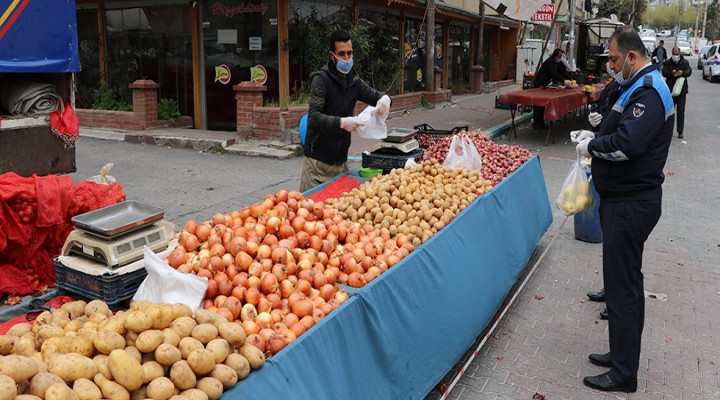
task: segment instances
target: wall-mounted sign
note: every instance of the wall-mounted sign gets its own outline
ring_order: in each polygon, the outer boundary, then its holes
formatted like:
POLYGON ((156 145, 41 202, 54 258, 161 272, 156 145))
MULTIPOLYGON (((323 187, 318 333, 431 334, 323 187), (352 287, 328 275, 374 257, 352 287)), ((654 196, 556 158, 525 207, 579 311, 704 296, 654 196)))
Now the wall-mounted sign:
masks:
POLYGON ((223 16, 231 18, 239 14, 257 14, 264 15, 268 9, 268 5, 263 3, 258 4, 246 2, 235 6, 229 6, 218 2, 211 5, 212 14, 218 16, 223 16))
POLYGON ((224 64, 215 67, 215 83, 219 82, 224 85, 228 84, 231 79, 231 72, 228 66, 224 64))
POLYGON ((262 84, 260 85, 264 85, 267 81, 267 72, 265 68, 261 65, 256 65, 255 67, 251 67, 250 70, 250 79, 252 82, 256 82, 262 84))
POLYGON ((555 4, 544 4, 530 19, 531 22, 552 22, 554 18, 555 4))
POLYGON ((276 26, 278 23, 278 19, 276 18, 271 18, 270 17, 269 22, 271 26, 276 26))
POLYGON ((217 42, 220 44, 238 44, 237 36, 238 37, 236 29, 217 29, 217 42))
POLYGON ((250 37, 249 38, 249 50, 254 51, 258 51, 262 50, 262 37, 252 36, 250 37))

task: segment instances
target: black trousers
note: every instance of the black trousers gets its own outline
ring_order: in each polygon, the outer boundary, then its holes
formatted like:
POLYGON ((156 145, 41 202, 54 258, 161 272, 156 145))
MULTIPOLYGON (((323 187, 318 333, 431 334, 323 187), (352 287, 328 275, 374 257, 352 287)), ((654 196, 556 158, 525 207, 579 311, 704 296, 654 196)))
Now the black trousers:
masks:
POLYGON ((682 134, 684 131, 684 119, 686 100, 686 94, 684 94, 679 96, 673 97, 673 101, 676 106, 676 116, 677 130, 678 134, 682 134))
POLYGON ((661 194, 657 199, 642 201, 612 202, 600 199, 600 219, 603 235, 603 274, 609 325, 609 341, 613 367, 608 374, 613 381, 629 385, 636 385, 644 320, 645 304, 642 265, 644 243, 660 218, 661 212, 661 194))
POLYGON ((545 129, 545 125, 544 118, 545 107, 541 106, 534 106, 533 109, 533 126, 538 129, 545 129))

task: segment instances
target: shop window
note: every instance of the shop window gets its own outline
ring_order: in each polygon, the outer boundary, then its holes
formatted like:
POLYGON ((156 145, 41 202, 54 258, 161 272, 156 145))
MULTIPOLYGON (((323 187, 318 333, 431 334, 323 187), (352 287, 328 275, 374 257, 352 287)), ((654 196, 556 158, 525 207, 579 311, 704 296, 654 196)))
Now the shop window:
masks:
POLYGON ((79 51, 81 67, 81 71, 76 74, 76 106, 79 108, 91 108, 98 94, 98 89, 101 81, 100 72, 99 57, 98 20, 96 8, 77 10, 77 19, 79 51))
POLYGON ((363 52, 358 54, 356 62, 359 73, 368 84, 377 90, 391 95, 400 93, 400 86, 403 75, 400 36, 400 23, 399 16, 386 12, 372 10, 360 7, 360 12, 357 36, 360 42, 353 46, 359 48, 363 52))
POLYGON ((470 31, 468 27, 450 25, 449 30, 449 64, 448 68, 449 78, 449 86, 454 90, 461 91, 469 89, 470 48, 470 31))
POLYGON ((406 18, 404 23, 405 31, 403 50, 405 59, 404 66, 404 92, 410 92, 423 91, 425 86, 424 82, 426 46, 425 41, 426 36, 425 26, 422 20, 406 18))

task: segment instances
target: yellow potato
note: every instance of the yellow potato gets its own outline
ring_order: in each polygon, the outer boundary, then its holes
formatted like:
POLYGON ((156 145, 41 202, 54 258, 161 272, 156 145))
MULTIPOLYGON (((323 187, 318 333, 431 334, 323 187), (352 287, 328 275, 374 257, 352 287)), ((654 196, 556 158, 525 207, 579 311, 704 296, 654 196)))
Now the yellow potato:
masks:
POLYGON ((69 322, 62 329, 66 332, 75 332, 79 331, 82 326, 82 325, 79 320, 73 320, 69 322))
POLYGON ((170 400, 194 400, 190 397, 185 395, 175 395, 171 397, 170 400))
POLYGON ((130 305, 130 309, 133 310, 143 310, 147 308, 150 304, 152 304, 150 301, 146 300, 138 300, 140 301, 135 301, 130 305))
POLYGON ((162 330, 164 337, 164 343, 177 347, 179 343, 181 338, 177 332, 171 328, 166 328, 162 330))
POLYGON ((208 376, 215 378, 221 382, 223 386, 224 390, 229 389, 236 385, 238 380, 238 376, 235 370, 227 365, 221 364, 217 364, 208 376))
POLYGON ((130 310, 125 321, 125 326, 128 331, 139 333, 151 329, 154 321, 150 314, 143 310, 130 310))
POLYGON ((194 372, 199 375, 203 375, 207 374, 212 371, 215 365, 214 357, 212 353, 204 349, 197 349, 192 351, 188 354, 187 361, 189 365, 194 372))
POLYGON ((220 325, 220 324, 228 322, 225 318, 214 312, 202 309, 198 309, 200 310, 195 311, 194 316, 195 321, 199 324, 207 323, 216 326, 220 325))
POLYGON ((236 323, 226 322, 218 326, 219 335, 228 342, 231 346, 241 346, 245 344, 246 334, 244 330, 241 325, 236 323))
POLYGON ((248 360, 241 355, 236 353, 233 353, 228 355, 227 359, 225 360, 224 364, 232 368, 236 371, 239 380, 243 379, 249 375, 251 369, 248 360))
POLYGON ((92 318, 94 314, 100 314, 106 317, 113 316, 111 311, 106 303, 100 300, 94 300, 90 302, 85 306, 84 314, 92 318))
POLYGON ((212 377, 206 377, 198 381, 197 388, 201 390, 207 394, 209 400, 219 400, 223 393, 223 386, 221 382, 217 379, 212 377))
POLYGON ((156 378, 160 377, 165 376, 165 368, 159 363, 155 361, 150 361, 142 364, 143 374, 144 378, 143 383, 147 384, 148 383, 156 378))
POLYGON ((179 304, 172 304, 171 306, 173 310, 173 320, 175 320, 181 317, 192 317, 193 313, 191 308, 187 305, 178 303, 179 304))
POLYGON ((31 379, 38 371, 38 365, 32 357, 16 355, 9 355, 0 358, 0 375, 5 375, 13 379, 17 383, 18 383, 31 379))
POLYGON ((241 346, 238 353, 248 360, 249 363, 252 370, 258 369, 263 365, 265 361, 265 357, 263 353, 256 347, 248 343, 244 344, 246 345, 241 346))
POLYGON ((102 332, 103 331, 110 331, 118 333, 120 335, 124 335, 128 332, 125 326, 126 317, 125 314, 119 314, 100 323, 98 331, 102 332))
POLYGON ((117 383, 109 380, 105 378, 102 374, 97 374, 94 378, 94 382, 100 389, 104 398, 111 400, 130 400, 130 394, 124 387, 117 383))
POLYGON ((182 392, 180 394, 188 397, 192 400, 208 400, 208 397, 206 393, 199 389, 193 388, 194 389, 189 389, 182 392))
POLYGON ((79 301, 75 301, 63 304, 60 308, 68 313, 70 318, 74 320, 84 315, 85 315, 85 308, 88 304, 84 301, 80 300, 79 301))
POLYGON ((141 333, 138 337, 135 342, 135 347, 139 350, 144 353, 154 352, 160 344, 164 343, 164 336, 161 330, 148 330, 141 333))
POLYGON ((135 346, 135 342, 139 336, 139 333, 131 331, 129 331, 124 335, 125 339, 126 346, 135 346))
POLYGON ((204 349, 204 345, 197 340, 191 337, 186 337, 180 340, 178 347, 181 352, 182 358, 186 359, 191 351, 198 349, 204 349))
POLYGON ((152 304, 146 308, 146 312, 153 317, 153 323, 152 328, 160 330, 164 329, 170 326, 170 325, 174 319, 173 309, 171 305, 167 304, 152 304))
POLYGON ((0 400, 12 400, 16 398, 17 394, 17 388, 16 383, 11 377, 4 375, 0 375, 0 400))
POLYGON ((215 359, 215 363, 218 364, 224 362, 227 357, 230 353, 230 346, 225 339, 213 339, 206 345, 206 349, 212 353, 215 359))
POLYGON ((11 336, 20 337, 27 333, 31 332, 32 330, 33 325, 26 323, 20 323, 13 326, 7 331, 6 335, 11 336))
POLYGON ((23 394, 21 395, 17 395, 15 398, 15 400, 43 400, 40 397, 28 394, 23 394))
POLYGON ((176 362, 182 359, 182 355, 180 350, 174 346, 166 343, 162 343, 155 351, 155 360, 159 363, 166 366, 171 366, 176 362))
POLYGON ((36 346, 36 342, 33 334, 26 334, 16 339, 12 352, 12 354, 23 356, 32 356, 35 352, 37 350, 36 346))
POLYGON ((36 341, 41 345, 47 339, 53 337, 65 337, 65 330, 59 326, 49 325, 44 325, 38 329, 38 333, 36 335, 36 341))
POLYGON ((102 354, 109 355, 113 350, 125 348, 126 342, 125 338, 117 332, 113 331, 101 331, 94 339, 93 343, 96 350, 102 354))
POLYGON ((11 354, 11 352, 17 339, 17 337, 8 335, 0 335, 0 355, 3 355, 2 356, 11 354))
POLYGON ((197 326, 197 322, 193 319, 189 317, 183 316, 173 321, 170 326, 170 329, 173 329, 178 334, 181 339, 187 337, 191 335, 193 329, 197 326))
POLYGON ((114 379, 117 383, 121 385, 130 392, 139 389, 142 385, 144 380, 143 369, 139 361, 134 357, 124 350, 118 349, 112 351, 108 359, 108 368, 114 379))
POLYGON ((47 390, 44 395, 45 400, 78 400, 78 396, 68 387, 66 383, 62 382, 63 383, 55 383, 50 386, 47 390))
POLYGON ((62 354, 52 358, 49 365, 49 372, 53 373, 62 378, 65 382, 69 383, 81 378, 92 379, 98 372, 98 370, 94 360, 76 353, 70 353, 68 354, 62 354))
POLYGON ((65 381, 57 375, 47 372, 39 372, 30 380, 30 384, 26 394, 31 394, 39 397, 44 398, 47 390, 50 386, 56 383, 60 383, 65 385, 65 381))
POLYGON ((197 382, 196 375, 185 360, 181 360, 172 365, 169 376, 171 380, 177 388, 181 390, 190 389, 195 387, 197 382))
POLYGON ((108 355, 99 354, 92 359, 97 369, 98 373, 102 374, 106 379, 112 379, 112 375, 109 370, 108 365, 108 355))
POLYGON ((165 377, 161 377, 155 379, 148 384, 146 392, 146 397, 157 400, 166 400, 176 394, 176 389, 172 381, 165 377))
POLYGON ((102 398, 102 394, 100 390, 96 384, 92 381, 88 379, 82 378, 75 381, 72 388, 80 400, 99 400, 102 398))
POLYGON ((142 354, 136 347, 132 346, 128 346, 124 348, 125 351, 136 359, 138 360, 138 362, 142 363, 142 354))
POLYGON ((196 327, 192 330, 191 336, 205 345, 218 336, 218 329, 214 325, 207 323, 196 325, 196 327))

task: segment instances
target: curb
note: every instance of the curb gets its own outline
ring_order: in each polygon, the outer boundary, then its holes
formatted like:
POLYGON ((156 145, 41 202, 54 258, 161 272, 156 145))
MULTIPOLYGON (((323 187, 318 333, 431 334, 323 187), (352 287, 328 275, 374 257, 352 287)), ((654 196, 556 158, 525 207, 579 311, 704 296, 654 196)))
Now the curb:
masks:
MULTIPOLYGON (((501 136, 512 129, 512 118, 506 121, 489 128, 486 131, 491 139, 495 139, 501 136)), ((516 113, 515 123, 516 127, 529 121, 532 119, 532 113, 525 113, 518 116, 516 113)))
POLYGON ((236 143, 224 148, 224 153, 229 154, 254 157, 261 157, 277 159, 290 159, 295 157, 295 154, 291 151, 268 146, 259 146, 251 144, 240 143, 236 143))

